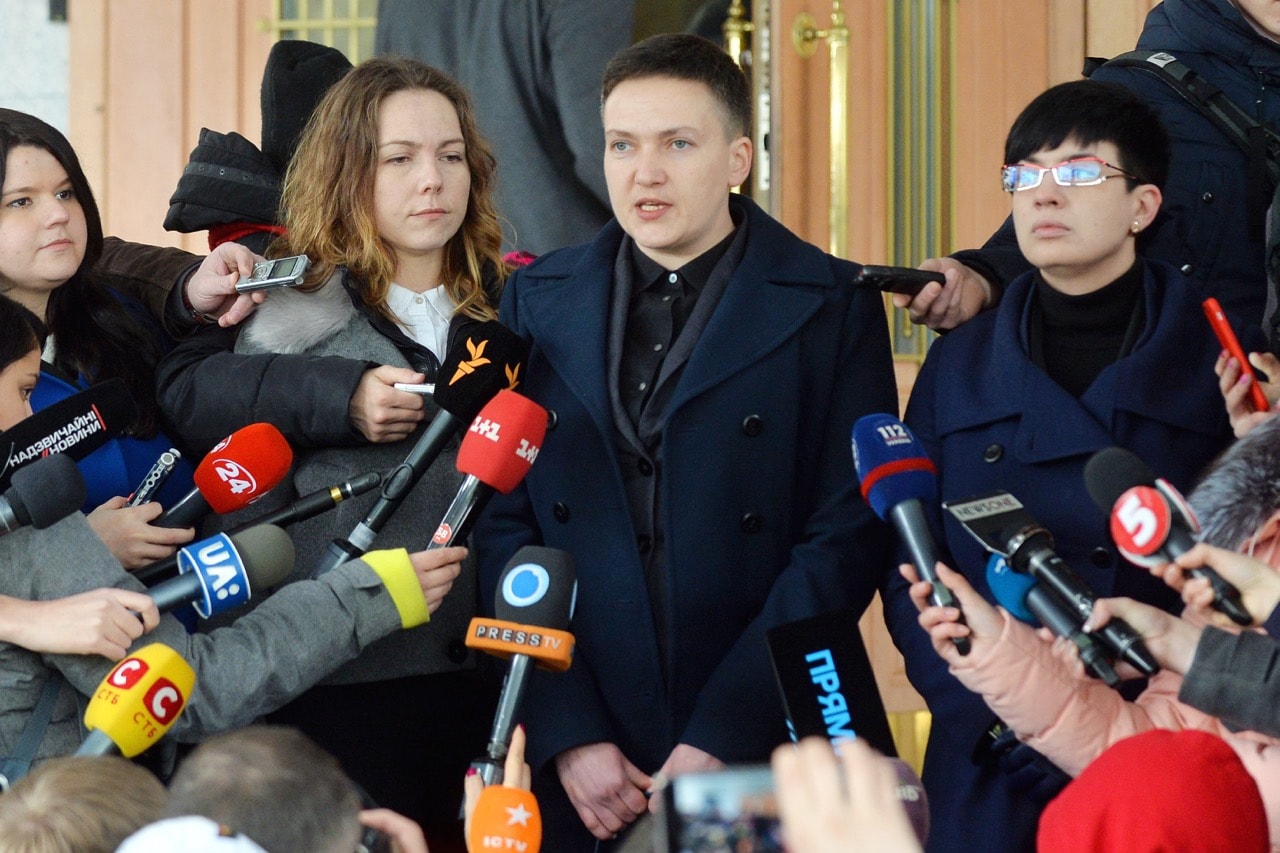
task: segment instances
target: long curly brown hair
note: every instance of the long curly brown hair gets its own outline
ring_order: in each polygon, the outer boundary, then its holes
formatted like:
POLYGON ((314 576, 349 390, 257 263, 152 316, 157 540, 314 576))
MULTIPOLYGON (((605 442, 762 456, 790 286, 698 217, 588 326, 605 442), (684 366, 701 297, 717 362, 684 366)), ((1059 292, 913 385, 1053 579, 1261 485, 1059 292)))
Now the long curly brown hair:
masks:
POLYGON ((398 56, 382 56, 361 63, 330 88, 308 122, 286 174, 281 203, 285 233, 268 251, 274 257, 306 253, 312 261, 305 287, 319 287, 339 264, 348 268, 358 280, 363 301, 387 320, 396 321, 386 299, 396 266, 395 251, 377 232, 374 208, 374 185, 378 145, 378 114, 383 101, 394 92, 417 89, 437 92, 454 104, 459 120, 471 179, 467 210, 461 227, 445 247, 442 268, 443 286, 461 314, 479 320, 496 319, 496 307, 484 288, 485 275, 501 281, 509 270, 501 257, 501 224, 493 197, 497 162, 478 128, 471 100, 465 89, 448 75, 426 64, 398 56))

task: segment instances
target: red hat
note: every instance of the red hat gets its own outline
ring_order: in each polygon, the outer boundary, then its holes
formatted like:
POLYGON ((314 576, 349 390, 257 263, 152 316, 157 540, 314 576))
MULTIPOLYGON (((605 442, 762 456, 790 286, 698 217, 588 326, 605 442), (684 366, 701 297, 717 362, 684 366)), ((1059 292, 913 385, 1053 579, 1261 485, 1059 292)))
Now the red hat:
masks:
POLYGON ((1270 847, 1267 819, 1257 785, 1233 749, 1221 737, 1200 731, 1153 730, 1122 740, 1107 749, 1051 802, 1041 817, 1037 839, 1038 853, 1152 853, 1204 851, 1267 851, 1270 847))

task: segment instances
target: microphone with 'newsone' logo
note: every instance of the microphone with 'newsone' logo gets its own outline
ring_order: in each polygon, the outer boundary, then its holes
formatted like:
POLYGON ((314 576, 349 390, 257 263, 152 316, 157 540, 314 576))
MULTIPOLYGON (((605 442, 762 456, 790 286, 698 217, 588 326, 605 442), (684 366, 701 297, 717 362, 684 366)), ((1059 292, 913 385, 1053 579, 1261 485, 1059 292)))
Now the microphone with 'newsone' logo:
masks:
POLYGON ((227 611, 248 601, 254 588, 267 589, 280 583, 288 576, 294 566, 294 546, 288 534, 275 525, 261 525, 230 535, 221 533, 188 545, 178 551, 178 564, 180 574, 147 590, 162 613, 190 602, 203 618, 227 611))
POLYGON ((211 449, 194 472, 195 488, 155 520, 153 524, 160 527, 176 528, 192 526, 208 513, 227 514, 242 509, 265 494, 282 480, 292 464, 292 450, 278 429, 269 423, 254 423, 238 430, 211 449))
POLYGON ((90 733, 75 754, 83 756, 121 755, 129 759, 140 754, 159 740, 172 726, 184 708, 196 682, 195 671, 173 648, 160 643, 152 643, 133 652, 113 668, 99 685, 86 710, 84 724, 90 733))
POLYGON ((86 487, 82 476, 71 457, 61 454, 55 454, 40 459, 36 462, 14 473, 10 487, 0 496, 0 537, 27 525, 43 530, 80 509, 86 498, 86 487))
POLYGON ((524 546, 510 559, 499 580, 493 619, 477 617, 471 621, 466 646, 511 660, 511 665, 504 682, 490 737, 486 756, 472 763, 486 785, 500 783, 517 712, 534 665, 561 673, 571 666, 575 638, 568 631, 576 600, 577 584, 572 556, 563 550, 539 546, 524 546))
MULTIPOLYGON (((1084 472, 1086 488, 1097 505, 1110 515, 1110 530, 1114 541, 1123 556, 1136 565, 1152 568, 1172 561, 1195 546, 1200 525, 1182 495, 1168 482, 1155 476, 1154 471, 1136 455, 1120 447, 1111 447, 1098 452, 1087 463, 1084 472)), ((1214 592, 1213 607, 1240 625, 1250 625, 1253 621, 1243 603, 1239 590, 1209 566, 1184 570, 1188 576, 1208 579, 1214 592)))
POLYGON ((469 524, 495 490, 504 494, 510 493, 524 478, 538 455, 546 433, 548 414, 544 408, 516 392, 503 389, 476 416, 461 443, 457 458, 457 469, 466 476, 427 546, 427 550, 445 547, 463 537, 469 524))
POLYGON ((123 381, 117 378, 96 385, 57 402, 33 414, 0 434, 0 489, 6 488, 15 472, 48 455, 63 454, 77 461, 85 458, 111 440, 121 435, 137 416, 137 408, 123 381))
MULTIPOLYGON (((960 607, 952 592, 939 580, 935 567, 939 560, 938 551, 926 518, 925 506, 938 503, 936 468, 916 438, 898 418, 885 414, 873 414, 862 417, 855 423, 852 434, 853 458, 864 498, 880 518, 893 524, 910 553, 919 577, 932 585, 929 602, 935 606, 960 607)), ((967 655, 972 647, 968 637, 957 637, 952 640, 960 654, 967 655)))
POLYGON ((312 577, 318 576, 366 552, 391 516, 434 461, 463 427, 472 422, 486 404, 502 389, 513 390, 519 385, 530 344, 497 321, 487 321, 472 328, 464 338, 452 347, 441 365, 432 397, 440 409, 403 462, 387 474, 382 483, 380 496, 364 519, 355 526, 346 538, 332 540, 321 562, 312 570, 312 577))

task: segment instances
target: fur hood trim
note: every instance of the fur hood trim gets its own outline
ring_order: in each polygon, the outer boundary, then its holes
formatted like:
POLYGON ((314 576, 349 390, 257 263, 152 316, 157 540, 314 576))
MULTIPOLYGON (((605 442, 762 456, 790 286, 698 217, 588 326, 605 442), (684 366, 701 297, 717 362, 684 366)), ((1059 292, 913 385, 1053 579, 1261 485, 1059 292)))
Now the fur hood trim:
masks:
POLYGON ((1227 449, 1207 470, 1200 482, 1188 498, 1201 523, 1203 540, 1219 547, 1236 550, 1257 531, 1275 511, 1280 510, 1280 417, 1272 417, 1257 426, 1227 449))
POLYGON ((258 307, 245 331, 248 340, 255 349, 277 353, 301 353, 334 336, 343 329, 357 316, 358 312, 343 284, 344 269, 337 269, 318 290, 308 292, 289 288, 280 288, 269 292, 264 302, 258 307))

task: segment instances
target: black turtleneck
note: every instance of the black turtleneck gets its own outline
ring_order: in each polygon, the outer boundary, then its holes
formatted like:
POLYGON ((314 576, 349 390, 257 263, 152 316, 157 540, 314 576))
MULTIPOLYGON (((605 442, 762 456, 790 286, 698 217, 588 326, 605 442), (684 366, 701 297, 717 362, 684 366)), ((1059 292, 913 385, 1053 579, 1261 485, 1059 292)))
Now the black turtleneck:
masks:
POLYGON ((1028 334, 1031 359, 1055 381, 1075 397, 1081 397, 1104 368, 1131 351, 1144 325, 1143 282, 1143 266, 1136 260, 1134 265, 1120 277, 1097 291, 1077 296, 1065 294, 1048 285, 1038 272, 1034 273, 1034 292, 1028 334))

